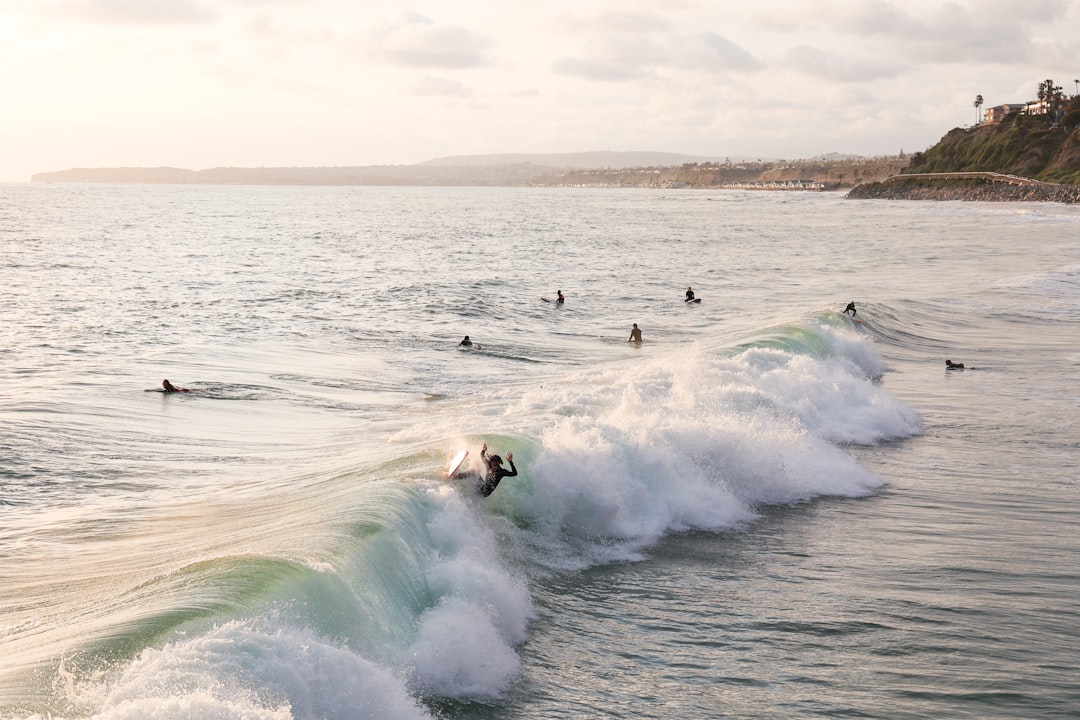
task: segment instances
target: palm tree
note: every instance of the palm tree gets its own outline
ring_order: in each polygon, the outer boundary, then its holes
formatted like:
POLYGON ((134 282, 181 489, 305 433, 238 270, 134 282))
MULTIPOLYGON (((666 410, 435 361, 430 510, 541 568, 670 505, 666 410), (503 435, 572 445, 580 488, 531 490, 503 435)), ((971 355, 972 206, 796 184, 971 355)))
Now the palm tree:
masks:
POLYGON ((984 101, 982 94, 977 94, 974 101, 973 105, 976 111, 976 125, 980 124, 980 115, 979 108, 983 105, 984 101))
POLYGON ((1050 104, 1063 98, 1062 89, 1060 86, 1055 86, 1052 79, 1048 79, 1039 84, 1038 93, 1038 100, 1043 103, 1044 112, 1050 112, 1050 104))

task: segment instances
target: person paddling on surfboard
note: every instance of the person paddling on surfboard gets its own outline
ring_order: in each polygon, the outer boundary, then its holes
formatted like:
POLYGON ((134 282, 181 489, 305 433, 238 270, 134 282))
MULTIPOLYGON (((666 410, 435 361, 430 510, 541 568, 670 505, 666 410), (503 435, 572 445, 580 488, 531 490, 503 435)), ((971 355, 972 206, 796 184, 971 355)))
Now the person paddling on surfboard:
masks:
POLYGON ((481 455, 486 467, 486 474, 479 484, 478 491, 484 497, 491 496, 503 477, 513 477, 518 475, 513 460, 512 452, 507 454, 507 460, 510 466, 510 471, 502 469, 502 458, 498 455, 488 455, 486 442, 482 447, 481 455))
POLYGON ((459 344, 459 346, 463 346, 467 348, 472 348, 481 349, 481 345, 473 343, 467 334, 459 344))
POLYGON ((168 379, 164 379, 162 383, 163 392, 168 393, 187 393, 191 391, 186 388, 179 388, 171 384, 168 379))
POLYGON ((563 304, 565 300, 561 290, 557 290, 557 296, 553 301, 545 297, 542 297, 541 300, 545 302, 553 302, 559 305, 563 304))

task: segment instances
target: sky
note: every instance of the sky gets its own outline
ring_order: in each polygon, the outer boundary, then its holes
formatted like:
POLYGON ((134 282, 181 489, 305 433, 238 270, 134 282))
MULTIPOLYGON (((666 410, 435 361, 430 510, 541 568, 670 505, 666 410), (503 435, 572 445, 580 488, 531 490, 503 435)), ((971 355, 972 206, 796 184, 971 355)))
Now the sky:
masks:
POLYGON ((1039 82, 1050 78, 1072 96, 1080 76, 1080 0, 815 0, 539 0, 0 0, 0 181, 28 181, 33 173, 80 167, 211 167, 399 165, 454 155, 607 151, 656 151, 722 158, 807 158, 831 152, 876 156, 925 150, 952 128, 975 123, 974 96, 982 94, 986 107, 1035 99, 1039 82))

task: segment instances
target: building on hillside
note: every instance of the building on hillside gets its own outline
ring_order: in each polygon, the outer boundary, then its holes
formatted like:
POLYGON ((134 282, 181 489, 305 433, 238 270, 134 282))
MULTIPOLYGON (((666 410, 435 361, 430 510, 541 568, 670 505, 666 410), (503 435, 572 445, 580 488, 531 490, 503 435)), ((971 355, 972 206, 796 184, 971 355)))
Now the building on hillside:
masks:
POLYGON ((1028 103, 1024 111, 1027 115, 1047 116, 1052 118, 1055 124, 1060 123, 1061 119, 1068 110, 1069 100, 1063 99, 1033 101, 1028 103))
POLYGON ((991 107, 986 110, 984 114, 984 123, 992 124, 1001 122, 1006 116, 1013 113, 1026 111, 1029 105, 1028 103, 1011 103, 991 107))
POLYGON ((1016 103, 1004 104, 988 108, 984 113, 983 124, 992 124, 1001 122, 1007 116, 1014 113, 1019 113, 1036 116, 1049 115, 1054 116, 1059 119, 1067 110, 1069 100, 1041 101, 1036 100, 1025 103, 1016 103))

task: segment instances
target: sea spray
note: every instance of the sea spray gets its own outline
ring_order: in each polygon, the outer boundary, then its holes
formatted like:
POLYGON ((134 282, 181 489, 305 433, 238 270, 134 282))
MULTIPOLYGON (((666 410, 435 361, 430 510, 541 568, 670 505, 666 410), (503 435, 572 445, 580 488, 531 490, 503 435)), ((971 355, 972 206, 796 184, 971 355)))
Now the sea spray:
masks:
POLYGON ((513 646, 525 640, 527 624, 533 612, 525 580, 514 573, 501 552, 495 529, 484 521, 481 502, 477 496, 458 492, 445 485, 428 492, 433 513, 427 527, 433 554, 426 576, 432 606, 419 617, 415 639, 405 654, 414 690, 423 695, 460 698, 494 698, 504 693, 520 665, 513 646))
POLYGON ((133 662, 102 680, 79 683, 75 707, 94 708, 87 716, 100 720, 170 720, 174 718, 243 718, 253 720, 279 720, 283 718, 335 718, 378 717, 390 720, 419 720, 430 717, 407 692, 403 678, 309 631, 252 621, 227 622, 198 637, 173 641, 159 649, 147 648, 133 662))
POLYGON ((530 392, 522 400, 521 415, 547 411, 548 426, 538 432, 541 449, 526 471, 529 483, 506 481, 499 492, 531 549, 530 559, 552 569, 573 569, 616 560, 633 560, 666 533, 690 529, 733 529, 753 519, 759 505, 798 502, 825 495, 858 496, 871 492, 883 482, 843 447, 848 444, 872 444, 921 432, 917 415, 870 379, 884 370, 869 336, 810 319, 801 325, 774 329, 736 347, 692 348, 568 375, 561 382, 530 392))

